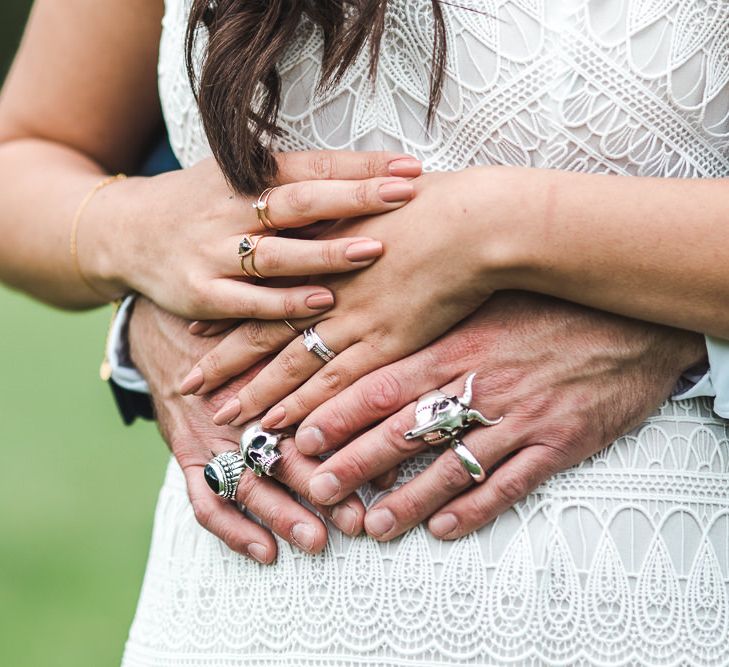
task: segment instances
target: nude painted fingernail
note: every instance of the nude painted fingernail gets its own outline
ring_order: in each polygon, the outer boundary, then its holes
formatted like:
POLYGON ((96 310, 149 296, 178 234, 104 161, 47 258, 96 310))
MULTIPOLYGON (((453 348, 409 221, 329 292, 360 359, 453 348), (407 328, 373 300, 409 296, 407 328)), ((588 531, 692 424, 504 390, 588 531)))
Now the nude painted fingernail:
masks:
POLYGON ((194 321, 189 325, 188 330, 192 335, 201 335, 208 331, 212 325, 208 322, 202 321, 194 321))
POLYGON ((407 201, 411 199, 414 193, 414 187, 410 182, 404 181, 397 181, 395 182, 385 183, 379 187, 378 192, 380 197, 384 202, 393 203, 407 201))
POLYGON ((387 534, 395 525, 395 518, 392 512, 388 509, 376 509, 369 513, 365 517, 365 527, 368 533, 375 537, 381 537, 387 534))
POLYGON ((314 455, 323 451, 325 447, 325 440, 322 432, 318 427, 313 426, 302 429, 296 433, 295 439, 295 443, 298 449, 304 454, 314 455))
POLYGON ((329 308, 334 304, 334 298, 332 294, 328 292, 319 292, 311 295, 306 298, 305 303, 308 308, 319 310, 329 308))
POLYGON ((422 170, 422 163, 418 160, 414 158, 400 158, 389 163, 388 167, 389 173, 393 176, 399 176, 403 177, 408 176, 416 176, 420 174, 422 170))
POLYGON ((272 428, 276 426, 286 418, 286 411, 283 406, 279 406, 270 410, 261 420, 261 425, 265 428, 272 428))
POLYGON ((301 523, 296 523, 291 530, 291 536, 294 543, 302 549, 308 552, 313 550, 316 537, 316 530, 312 525, 301 523))
POLYGON ((458 526, 458 519, 453 513, 446 513, 444 514, 436 515, 429 521, 429 529, 436 537, 445 538, 455 530, 458 526))
POLYGON ((226 403, 213 417, 213 422, 217 425, 222 425, 227 424, 239 415, 241 411, 241 405, 239 399, 235 398, 226 403))
POLYGON ((248 552, 254 559, 263 564, 266 564, 268 561, 268 549, 264 545, 257 543, 251 543, 248 547, 248 552))
POLYGON ((358 519, 358 514, 355 509, 346 504, 334 506, 331 513, 332 522, 344 533, 351 536, 355 536, 358 519))
POLYGON ((383 250, 383 246, 381 242, 377 241, 359 241, 353 243, 348 246, 345 252, 345 258, 350 261, 354 262, 358 262, 375 259, 381 255, 383 250))
POLYGON ((314 501, 322 503, 326 503, 338 494, 341 488, 341 484, 338 478, 332 472, 327 472, 313 477, 310 481, 310 492, 314 501))
POLYGON ((188 395, 193 393, 200 389, 204 382, 204 375, 202 370, 198 367, 196 367, 184 378, 180 385, 179 392, 183 395, 188 395))

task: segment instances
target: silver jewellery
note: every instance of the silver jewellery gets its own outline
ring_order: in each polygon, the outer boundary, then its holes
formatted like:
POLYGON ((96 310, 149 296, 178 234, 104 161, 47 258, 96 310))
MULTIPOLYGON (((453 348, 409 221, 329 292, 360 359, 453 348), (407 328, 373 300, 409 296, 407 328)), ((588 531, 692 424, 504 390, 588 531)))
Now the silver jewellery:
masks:
POLYGON ((252 203, 252 207, 256 210, 259 222, 265 231, 277 231, 277 229, 268 216, 269 211, 268 204, 269 197, 276 188, 275 186, 264 190, 260 195, 257 201, 252 203))
POLYGON ((463 397, 450 396, 439 390, 432 391, 420 397, 416 405, 415 426, 404 434, 404 438, 408 440, 419 438, 430 444, 448 443, 455 453, 466 470, 477 483, 483 482, 486 478, 486 473, 476 458, 459 437, 473 425, 494 426, 502 421, 503 417, 493 420, 489 419, 478 411, 470 407, 473 396, 473 383, 476 373, 472 373, 466 378, 463 397))
POLYGON ((223 498, 231 500, 235 498, 240 479, 244 470, 248 468, 259 477, 263 475, 270 476, 273 467, 283 457, 277 446, 284 436, 283 432, 276 434, 262 429, 260 420, 249 425, 243 432, 241 436, 239 450, 226 451, 213 457, 204 468, 204 479, 213 492, 223 498))
POLYGON ((277 446, 285 434, 282 433, 274 433, 264 430, 261 426, 261 422, 257 421, 248 426, 242 434, 240 442, 240 450, 245 466, 252 470, 259 478, 263 475, 270 476, 272 468, 283 457, 277 446))
POLYGON ((486 474, 483 468, 471 451, 467 448, 463 442, 456 438, 451 441, 450 446, 463 466, 475 482, 480 483, 486 480, 486 474))
POLYGON ((239 451, 226 451, 217 455, 207 463, 204 469, 204 476, 207 483, 214 493, 221 497, 231 500, 235 498, 236 493, 240 478, 245 467, 243 458, 239 451))
POLYGON ((420 398, 416 405, 416 426, 404 434, 405 439, 409 440, 419 438, 430 444, 439 444, 457 437, 475 422, 479 423, 484 426, 492 426, 500 423, 504 417, 494 420, 489 420, 478 411, 469 407, 473 397, 473 383, 476 373, 472 373, 466 379, 463 397, 449 396, 439 390, 431 391, 420 398))
POLYGON ((313 327, 306 329, 303 333, 303 343, 307 350, 317 355, 320 359, 326 363, 333 360, 336 356, 336 353, 327 346, 319 335, 318 335, 313 327))

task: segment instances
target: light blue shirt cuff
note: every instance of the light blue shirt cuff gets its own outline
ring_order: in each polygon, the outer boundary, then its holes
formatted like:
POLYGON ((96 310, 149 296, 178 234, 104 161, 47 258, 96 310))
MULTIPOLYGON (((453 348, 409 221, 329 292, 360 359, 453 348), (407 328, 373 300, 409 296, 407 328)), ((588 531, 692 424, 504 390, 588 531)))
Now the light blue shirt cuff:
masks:
POLYGON ((139 393, 151 394, 147 382, 131 361, 128 340, 128 325, 135 297, 130 295, 124 299, 116 314, 109 333, 106 352, 111 371, 111 377, 117 385, 127 390, 139 393))
POLYGON ((681 400, 700 397, 714 397, 714 405, 713 409, 716 414, 729 420, 729 341, 707 336, 706 342, 709 370, 701 377, 696 379, 695 384, 688 389, 672 395, 673 400, 681 400))

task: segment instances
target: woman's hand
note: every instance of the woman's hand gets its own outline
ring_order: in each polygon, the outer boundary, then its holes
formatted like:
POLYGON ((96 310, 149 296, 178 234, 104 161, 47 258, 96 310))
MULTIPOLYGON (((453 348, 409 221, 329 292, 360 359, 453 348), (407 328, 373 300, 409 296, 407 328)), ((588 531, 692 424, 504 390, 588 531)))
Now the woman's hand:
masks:
MULTIPOLYGON (((233 195, 215 162, 210 158, 191 168, 146 179, 130 179, 100 191, 89 205, 79 239, 79 256, 90 264, 82 267, 103 293, 120 294, 133 290, 143 294, 169 312, 193 319, 213 319, 249 317, 264 319, 299 318, 319 314, 335 302, 329 289, 315 285, 275 288, 258 285, 245 280, 237 247, 244 234, 267 234, 251 204, 257 200, 233 195), (117 211, 114 224, 106 225, 104 217, 111 210, 117 211)), ((268 200, 269 219, 279 229, 299 228, 324 219, 346 218, 395 210, 410 200, 414 190, 407 178, 420 174, 420 162, 406 156, 386 153, 307 152, 279 154, 280 182, 268 200)), ((310 240, 265 236, 258 241, 254 268, 265 277, 296 276, 353 271, 373 263, 382 253, 382 243, 359 233, 336 239, 310 240)))
POLYGON ((302 344, 302 339, 279 323, 244 323, 199 363, 193 374, 196 381, 186 383, 184 389, 202 394, 244 371, 259 359, 289 342, 288 346, 216 416, 216 423, 242 424, 280 401, 264 418, 264 426, 280 428, 298 422, 323 402, 368 372, 407 355, 432 341, 483 303, 498 285, 501 221, 492 214, 469 208, 469 193, 478 185, 494 203, 499 199, 499 186, 489 181, 489 170, 481 168, 462 172, 431 174, 416 180, 416 196, 408 206, 399 211, 339 225, 326 236, 362 234, 383 240, 385 254, 376 264, 359 273, 328 278, 323 282, 337 294, 337 304, 327 315, 295 322, 300 329, 316 324, 316 332, 338 356, 326 365, 302 344))
POLYGON ((453 539, 484 526, 557 472, 580 462, 637 426, 665 400, 683 371, 705 358, 705 345, 700 335, 619 317, 544 297, 516 292, 501 292, 473 316, 429 348, 366 376, 309 415, 296 434, 297 448, 306 455, 319 455, 349 443, 322 464, 310 484, 310 495, 321 504, 337 503, 367 481, 384 477, 401 462, 428 447, 422 440, 406 440, 402 435, 414 425, 415 398, 437 387, 450 395, 462 395, 466 376, 476 371, 472 406, 490 417, 504 416, 502 423, 488 428, 474 426, 462 439, 485 470, 495 468, 487 481, 477 486, 449 448, 422 473, 377 503, 365 516, 365 529, 376 539, 389 540, 432 516, 428 525, 436 538, 453 539))
MULTIPOLYGON (((184 473, 193 510, 199 523, 222 540, 233 550, 264 563, 272 563, 276 557, 276 543, 269 529, 286 541, 308 553, 317 553, 326 546, 327 529, 322 520, 292 497, 288 488, 311 502, 308 487, 310 477, 317 469, 320 460, 299 453, 291 437, 280 444, 284 457, 274 469, 275 478, 258 478, 249 471, 245 472, 238 487, 236 500, 262 520, 264 527, 249 518, 232 503, 213 494, 204 481, 203 468, 214 454, 237 449, 241 429, 221 429, 212 425, 210 418, 216 407, 235 390, 235 383, 206 398, 183 398, 174 390, 186 365, 214 342, 188 335, 186 322, 162 311, 145 299, 138 299, 130 326, 130 343, 134 362, 147 379, 152 391, 159 428, 184 473)), ((364 507, 355 494, 335 507, 313 505, 347 535, 357 535, 362 531, 364 507)))

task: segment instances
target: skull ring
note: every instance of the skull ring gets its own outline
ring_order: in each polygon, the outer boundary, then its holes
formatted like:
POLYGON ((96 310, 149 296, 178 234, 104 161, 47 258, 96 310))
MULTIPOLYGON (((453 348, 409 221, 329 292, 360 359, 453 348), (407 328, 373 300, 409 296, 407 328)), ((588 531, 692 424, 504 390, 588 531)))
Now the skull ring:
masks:
POLYGON ((432 391, 422 396, 416 404, 415 427, 404 434, 404 438, 409 440, 419 438, 430 444, 439 444, 456 438, 474 423, 478 423, 484 426, 492 426, 502 422, 503 416, 496 420, 491 420, 487 418, 478 411, 469 407, 473 397, 473 383, 476 373, 470 373, 465 382, 464 393, 462 397, 450 396, 439 390, 432 391))
POLYGON ((243 432, 240 442, 240 451, 245 465, 259 477, 263 475, 270 476, 272 468, 283 457, 277 446, 285 434, 282 433, 273 433, 263 429, 260 420, 249 425, 243 432))

